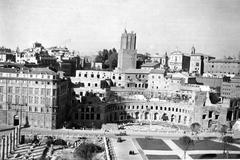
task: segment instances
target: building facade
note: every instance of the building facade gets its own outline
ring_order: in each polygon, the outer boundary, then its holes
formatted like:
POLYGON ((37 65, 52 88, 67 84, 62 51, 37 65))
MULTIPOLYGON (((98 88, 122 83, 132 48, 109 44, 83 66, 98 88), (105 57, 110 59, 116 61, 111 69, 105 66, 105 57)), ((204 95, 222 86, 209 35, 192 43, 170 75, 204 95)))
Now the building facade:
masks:
POLYGON ((173 92, 170 94, 166 92, 162 92, 157 98, 145 99, 140 96, 136 97, 125 94, 128 92, 122 92, 121 96, 119 94, 118 97, 124 96, 126 97, 120 101, 113 103, 108 104, 105 111, 106 121, 110 123, 122 122, 136 122, 149 123, 168 122, 173 124, 180 125, 190 126, 193 122, 199 122, 204 129, 211 129, 213 130, 219 128, 221 125, 226 123, 227 110, 229 106, 229 101, 227 100, 221 102, 217 104, 212 104, 209 99, 209 94, 204 91, 196 91, 192 92, 186 91, 180 92, 173 92))
POLYGON ((53 129, 61 127, 64 121, 67 105, 68 107, 68 84, 69 84, 68 80, 60 79, 57 74, 53 71, 47 68, 0 68, 0 118, 1 124, 16 125, 35 127, 46 128, 53 129))
POLYGON ((188 72, 189 71, 190 61, 190 57, 179 51, 174 51, 176 52, 172 52, 168 61, 168 64, 170 71, 184 71, 188 72))
POLYGON ((223 59, 213 59, 209 61, 210 62, 204 64, 205 73, 209 73, 217 77, 222 77, 226 75, 229 76, 239 75, 240 73, 240 60, 235 59, 231 58, 227 58, 223 59))
POLYGON ((235 76, 228 82, 223 82, 221 86, 221 96, 223 97, 232 99, 233 98, 240 98, 240 76, 235 76))

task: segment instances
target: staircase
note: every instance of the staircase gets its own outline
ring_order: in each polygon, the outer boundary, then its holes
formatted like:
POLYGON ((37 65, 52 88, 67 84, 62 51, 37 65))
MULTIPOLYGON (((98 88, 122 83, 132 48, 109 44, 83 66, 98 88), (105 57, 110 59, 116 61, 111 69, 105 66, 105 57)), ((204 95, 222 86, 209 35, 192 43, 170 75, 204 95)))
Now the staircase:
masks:
POLYGON ((41 157, 42 154, 44 149, 46 148, 46 144, 42 144, 39 146, 34 147, 30 153, 31 154, 28 154, 29 151, 31 147, 31 146, 30 142, 29 144, 23 144, 18 146, 14 152, 9 155, 8 159, 12 160, 23 159, 24 156, 25 158, 25 155, 30 155, 28 156, 30 160, 31 159, 30 157, 34 157, 34 159, 36 159, 40 157, 41 157))

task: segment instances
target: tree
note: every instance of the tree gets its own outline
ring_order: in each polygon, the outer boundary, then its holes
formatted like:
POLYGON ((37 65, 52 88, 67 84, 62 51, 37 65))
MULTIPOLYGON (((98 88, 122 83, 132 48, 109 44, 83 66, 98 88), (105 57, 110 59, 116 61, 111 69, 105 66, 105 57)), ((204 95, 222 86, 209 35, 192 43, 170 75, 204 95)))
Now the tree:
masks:
POLYGON ((184 159, 186 159, 186 153, 189 147, 194 144, 192 139, 188 136, 184 136, 179 139, 180 143, 184 146, 184 159))
POLYGON ((221 132, 222 138, 227 132, 228 126, 226 125, 222 125, 220 129, 220 134, 221 132))
POLYGON ((226 155, 227 160, 228 159, 228 155, 229 155, 228 149, 229 143, 232 143, 233 141, 233 137, 231 136, 225 136, 222 138, 223 146, 223 155, 226 155))
POLYGON ((192 132, 193 133, 198 134, 199 130, 200 132, 201 125, 197 122, 193 123, 192 123, 190 127, 192 132))

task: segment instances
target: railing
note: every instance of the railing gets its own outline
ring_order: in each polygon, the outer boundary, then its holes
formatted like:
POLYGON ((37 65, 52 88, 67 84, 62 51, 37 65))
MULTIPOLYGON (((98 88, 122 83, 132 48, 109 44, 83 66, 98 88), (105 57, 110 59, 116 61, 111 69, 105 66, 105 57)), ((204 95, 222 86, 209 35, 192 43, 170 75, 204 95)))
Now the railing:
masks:
POLYGON ((107 160, 117 160, 113 147, 111 143, 111 141, 108 137, 107 139, 104 135, 104 141, 106 153, 106 156, 107 160))

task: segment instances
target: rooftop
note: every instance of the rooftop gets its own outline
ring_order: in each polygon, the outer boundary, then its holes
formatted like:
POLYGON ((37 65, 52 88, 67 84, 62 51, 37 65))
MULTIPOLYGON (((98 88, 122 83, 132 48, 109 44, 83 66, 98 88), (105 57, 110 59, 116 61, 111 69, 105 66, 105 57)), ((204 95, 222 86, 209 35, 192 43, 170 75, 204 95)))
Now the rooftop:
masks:
POLYGON ((147 62, 149 63, 146 63, 140 66, 143 67, 153 67, 159 65, 159 63, 151 62, 147 62))
POLYGON ((149 70, 139 69, 128 69, 124 72, 127 74, 129 74, 133 73, 134 75, 134 73, 141 74, 149 74, 150 71, 149 70))
POLYGON ((208 62, 221 63, 240 63, 240 60, 234 59, 213 59, 208 62))
POLYGON ((155 69, 153 69, 149 72, 152 74, 164 74, 165 72, 165 70, 155 69))
POLYGON ((46 74, 55 75, 58 73, 52 70, 47 67, 43 68, 44 67, 40 68, 29 68, 25 67, 17 68, 6 68, 0 67, 0 72, 3 73, 19 73, 21 71, 22 73, 26 73, 39 74, 46 74))

